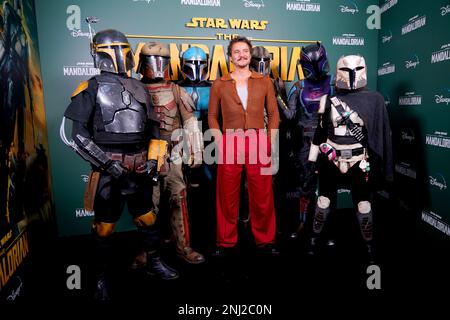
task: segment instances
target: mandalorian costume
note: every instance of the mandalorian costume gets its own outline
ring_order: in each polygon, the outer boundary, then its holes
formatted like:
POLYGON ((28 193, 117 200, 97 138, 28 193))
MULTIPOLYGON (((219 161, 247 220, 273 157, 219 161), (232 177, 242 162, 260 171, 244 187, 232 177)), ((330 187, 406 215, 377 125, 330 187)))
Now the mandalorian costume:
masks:
POLYGON ((143 76, 142 80, 151 96, 154 110, 160 122, 160 132, 161 138, 168 142, 169 152, 161 171, 161 177, 159 183, 154 189, 153 200, 156 206, 156 210, 160 209, 162 196, 166 194, 169 199, 170 221, 176 241, 177 254, 189 263, 196 264, 204 262, 204 256, 191 249, 188 210, 186 196, 186 185, 182 169, 183 163, 188 164, 191 168, 200 166, 202 162, 203 144, 202 133, 194 116, 195 107, 191 98, 184 89, 166 80, 168 78, 170 55, 169 48, 161 43, 154 42, 145 44, 141 50, 138 70, 143 76))
MULTIPOLYGON (((209 56, 200 47, 192 47, 181 54, 181 70, 185 77, 186 78, 178 83, 191 97, 195 107, 194 115, 201 125, 202 132, 208 131, 208 107, 210 92, 211 82, 207 81, 209 74, 209 56)), ((210 165, 203 164, 200 168, 191 171, 189 184, 192 186, 199 186, 203 176, 205 177, 207 182, 210 183, 213 179, 213 171, 210 165)))
MULTIPOLYGON (((271 55, 267 49, 261 46, 257 46, 252 48, 252 56, 250 65, 250 69, 261 74, 266 75, 270 78, 271 72, 270 65, 271 59, 271 55)), ((273 83, 278 106, 281 109, 287 109, 286 102, 287 101, 286 94, 285 85, 283 81, 279 78, 271 78, 273 83)), ((267 124, 267 113, 265 109, 265 121, 267 124)))
POLYGON ((314 202, 317 183, 315 175, 308 161, 308 157, 311 143, 317 124, 320 98, 324 95, 330 94, 332 90, 333 77, 328 75, 329 69, 329 65, 326 51, 323 45, 318 42, 302 48, 299 63, 301 65, 305 78, 295 83, 290 90, 288 97, 288 108, 281 109, 282 119, 284 119, 290 133, 289 138, 289 142, 284 143, 288 148, 288 152, 293 161, 293 168, 298 179, 299 201, 299 225, 297 231, 291 234, 291 237, 296 238, 298 231, 302 230, 307 220, 308 213, 310 210, 310 203, 314 202))
POLYGON ((378 93, 366 89, 367 76, 364 58, 360 56, 351 55, 340 58, 337 64, 336 83, 336 95, 321 97, 319 112, 319 123, 315 132, 309 156, 309 160, 313 162, 319 161, 319 193, 313 225, 313 235, 311 239, 310 254, 314 254, 321 235, 330 212, 336 203, 336 195, 338 187, 343 183, 347 183, 350 187, 354 204, 357 209, 357 216, 362 236, 366 244, 368 259, 368 263, 373 263, 373 218, 371 206, 371 195, 376 177, 392 177, 392 164, 391 135, 388 115, 384 103, 384 98, 378 93))
POLYGON ((150 256, 149 273, 162 273, 177 277, 176 273, 161 262, 155 250, 156 233, 153 226, 156 216, 152 203, 152 185, 151 178, 156 172, 158 159, 166 152, 166 142, 159 140, 159 123, 151 104, 150 97, 145 88, 138 80, 128 77, 126 73, 134 67, 131 47, 123 33, 111 29, 97 32, 92 41, 91 48, 95 66, 101 70, 101 74, 81 83, 72 96, 72 100, 65 113, 61 127, 61 139, 93 166, 85 196, 85 209, 96 212, 93 227, 95 243, 95 262, 97 285, 94 298, 102 300, 108 299, 108 287, 105 273, 109 270, 112 253, 111 235, 126 203, 143 240, 143 246, 150 256), (73 123, 72 135, 73 141, 68 141, 64 132, 64 118, 72 119, 73 123))
POLYGON ((206 131, 208 127, 207 116, 209 98, 211 83, 207 80, 209 73, 209 57, 200 47, 192 47, 182 53, 181 60, 181 70, 186 78, 178 83, 190 95, 195 106, 194 116, 201 122, 203 131, 206 131))

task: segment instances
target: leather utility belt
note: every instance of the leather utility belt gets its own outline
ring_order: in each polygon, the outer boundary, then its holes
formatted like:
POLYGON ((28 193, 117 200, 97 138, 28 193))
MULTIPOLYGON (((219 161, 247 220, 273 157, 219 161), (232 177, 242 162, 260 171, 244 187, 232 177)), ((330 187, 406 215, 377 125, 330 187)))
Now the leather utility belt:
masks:
POLYGON ((353 156, 357 156, 362 154, 365 152, 365 148, 363 147, 358 148, 352 149, 336 150, 336 156, 341 158, 342 159, 349 159, 353 157, 353 156))
POLYGON ((118 153, 106 152, 106 155, 112 160, 120 161, 127 169, 131 171, 135 171, 140 165, 144 164, 147 160, 147 151, 142 151, 142 152, 134 154, 128 154, 118 153))

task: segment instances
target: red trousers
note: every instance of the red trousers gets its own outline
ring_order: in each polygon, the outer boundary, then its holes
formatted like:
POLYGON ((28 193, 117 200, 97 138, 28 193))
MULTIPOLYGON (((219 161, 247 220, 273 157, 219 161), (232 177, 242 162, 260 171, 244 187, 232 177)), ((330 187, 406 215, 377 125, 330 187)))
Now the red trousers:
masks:
POLYGON ((231 247, 236 245, 238 238, 237 230, 238 214, 240 196, 241 176, 243 168, 245 167, 248 185, 249 210, 250 224, 255 241, 258 246, 275 242, 275 213, 273 197, 270 155, 270 142, 264 130, 243 130, 232 133, 225 133, 219 143, 219 161, 217 175, 217 198, 216 202, 217 216, 216 243, 218 247, 231 247))

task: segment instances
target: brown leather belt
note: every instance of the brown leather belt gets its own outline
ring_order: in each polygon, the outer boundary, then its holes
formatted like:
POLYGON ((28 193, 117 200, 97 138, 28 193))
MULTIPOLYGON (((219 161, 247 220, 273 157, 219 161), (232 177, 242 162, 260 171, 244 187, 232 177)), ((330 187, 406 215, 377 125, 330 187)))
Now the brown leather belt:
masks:
POLYGON ((120 161, 128 170, 133 171, 141 165, 147 161, 147 151, 142 151, 142 152, 134 154, 128 154, 118 153, 106 152, 106 155, 112 159, 113 160, 120 161))

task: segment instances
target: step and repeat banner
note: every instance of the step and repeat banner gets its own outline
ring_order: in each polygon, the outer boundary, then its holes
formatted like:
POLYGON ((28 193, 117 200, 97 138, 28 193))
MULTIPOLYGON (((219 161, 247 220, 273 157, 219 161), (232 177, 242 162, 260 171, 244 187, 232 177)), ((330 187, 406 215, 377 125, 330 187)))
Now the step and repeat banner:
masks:
POLYGON ((413 5, 408 1, 384 0, 380 3, 382 13, 377 74, 378 78, 378 89, 384 96, 390 112, 393 132, 396 181, 395 188, 401 208, 416 215, 419 220, 429 225, 445 237, 450 236, 450 210, 448 205, 450 197, 450 168, 449 164, 450 150, 450 1, 438 0, 418 3, 413 5))
MULTIPOLYGON (((376 89, 377 68, 378 30, 368 28, 368 7, 374 4, 378 5, 378 1, 317 0, 131 0, 110 1, 104 0, 91 1, 87 0, 62 1, 38 0, 36 4, 36 10, 47 113, 47 117, 53 173, 54 191, 59 231, 61 235, 69 235, 87 233, 94 213, 83 210, 83 194, 89 172, 89 166, 59 140, 59 126, 71 94, 80 82, 98 73, 93 65, 89 50, 89 30, 85 19, 92 15, 100 20, 93 26, 96 31, 111 28, 118 29, 127 35, 135 53, 138 53, 143 43, 156 40, 169 44, 171 52, 171 80, 181 79, 179 53, 194 45, 202 47, 210 54, 210 81, 228 72, 230 67, 226 52, 229 40, 237 34, 251 38, 254 46, 263 45, 273 54, 272 70, 274 75, 286 81, 288 91, 301 74, 297 61, 301 47, 315 41, 321 41, 328 51, 333 74, 338 57, 343 55, 358 54, 364 55, 368 64, 369 87, 376 89)), ((121 218, 120 230, 131 227, 131 220, 127 214, 121 218)), ((70 132, 71 126, 65 128, 70 132)))

